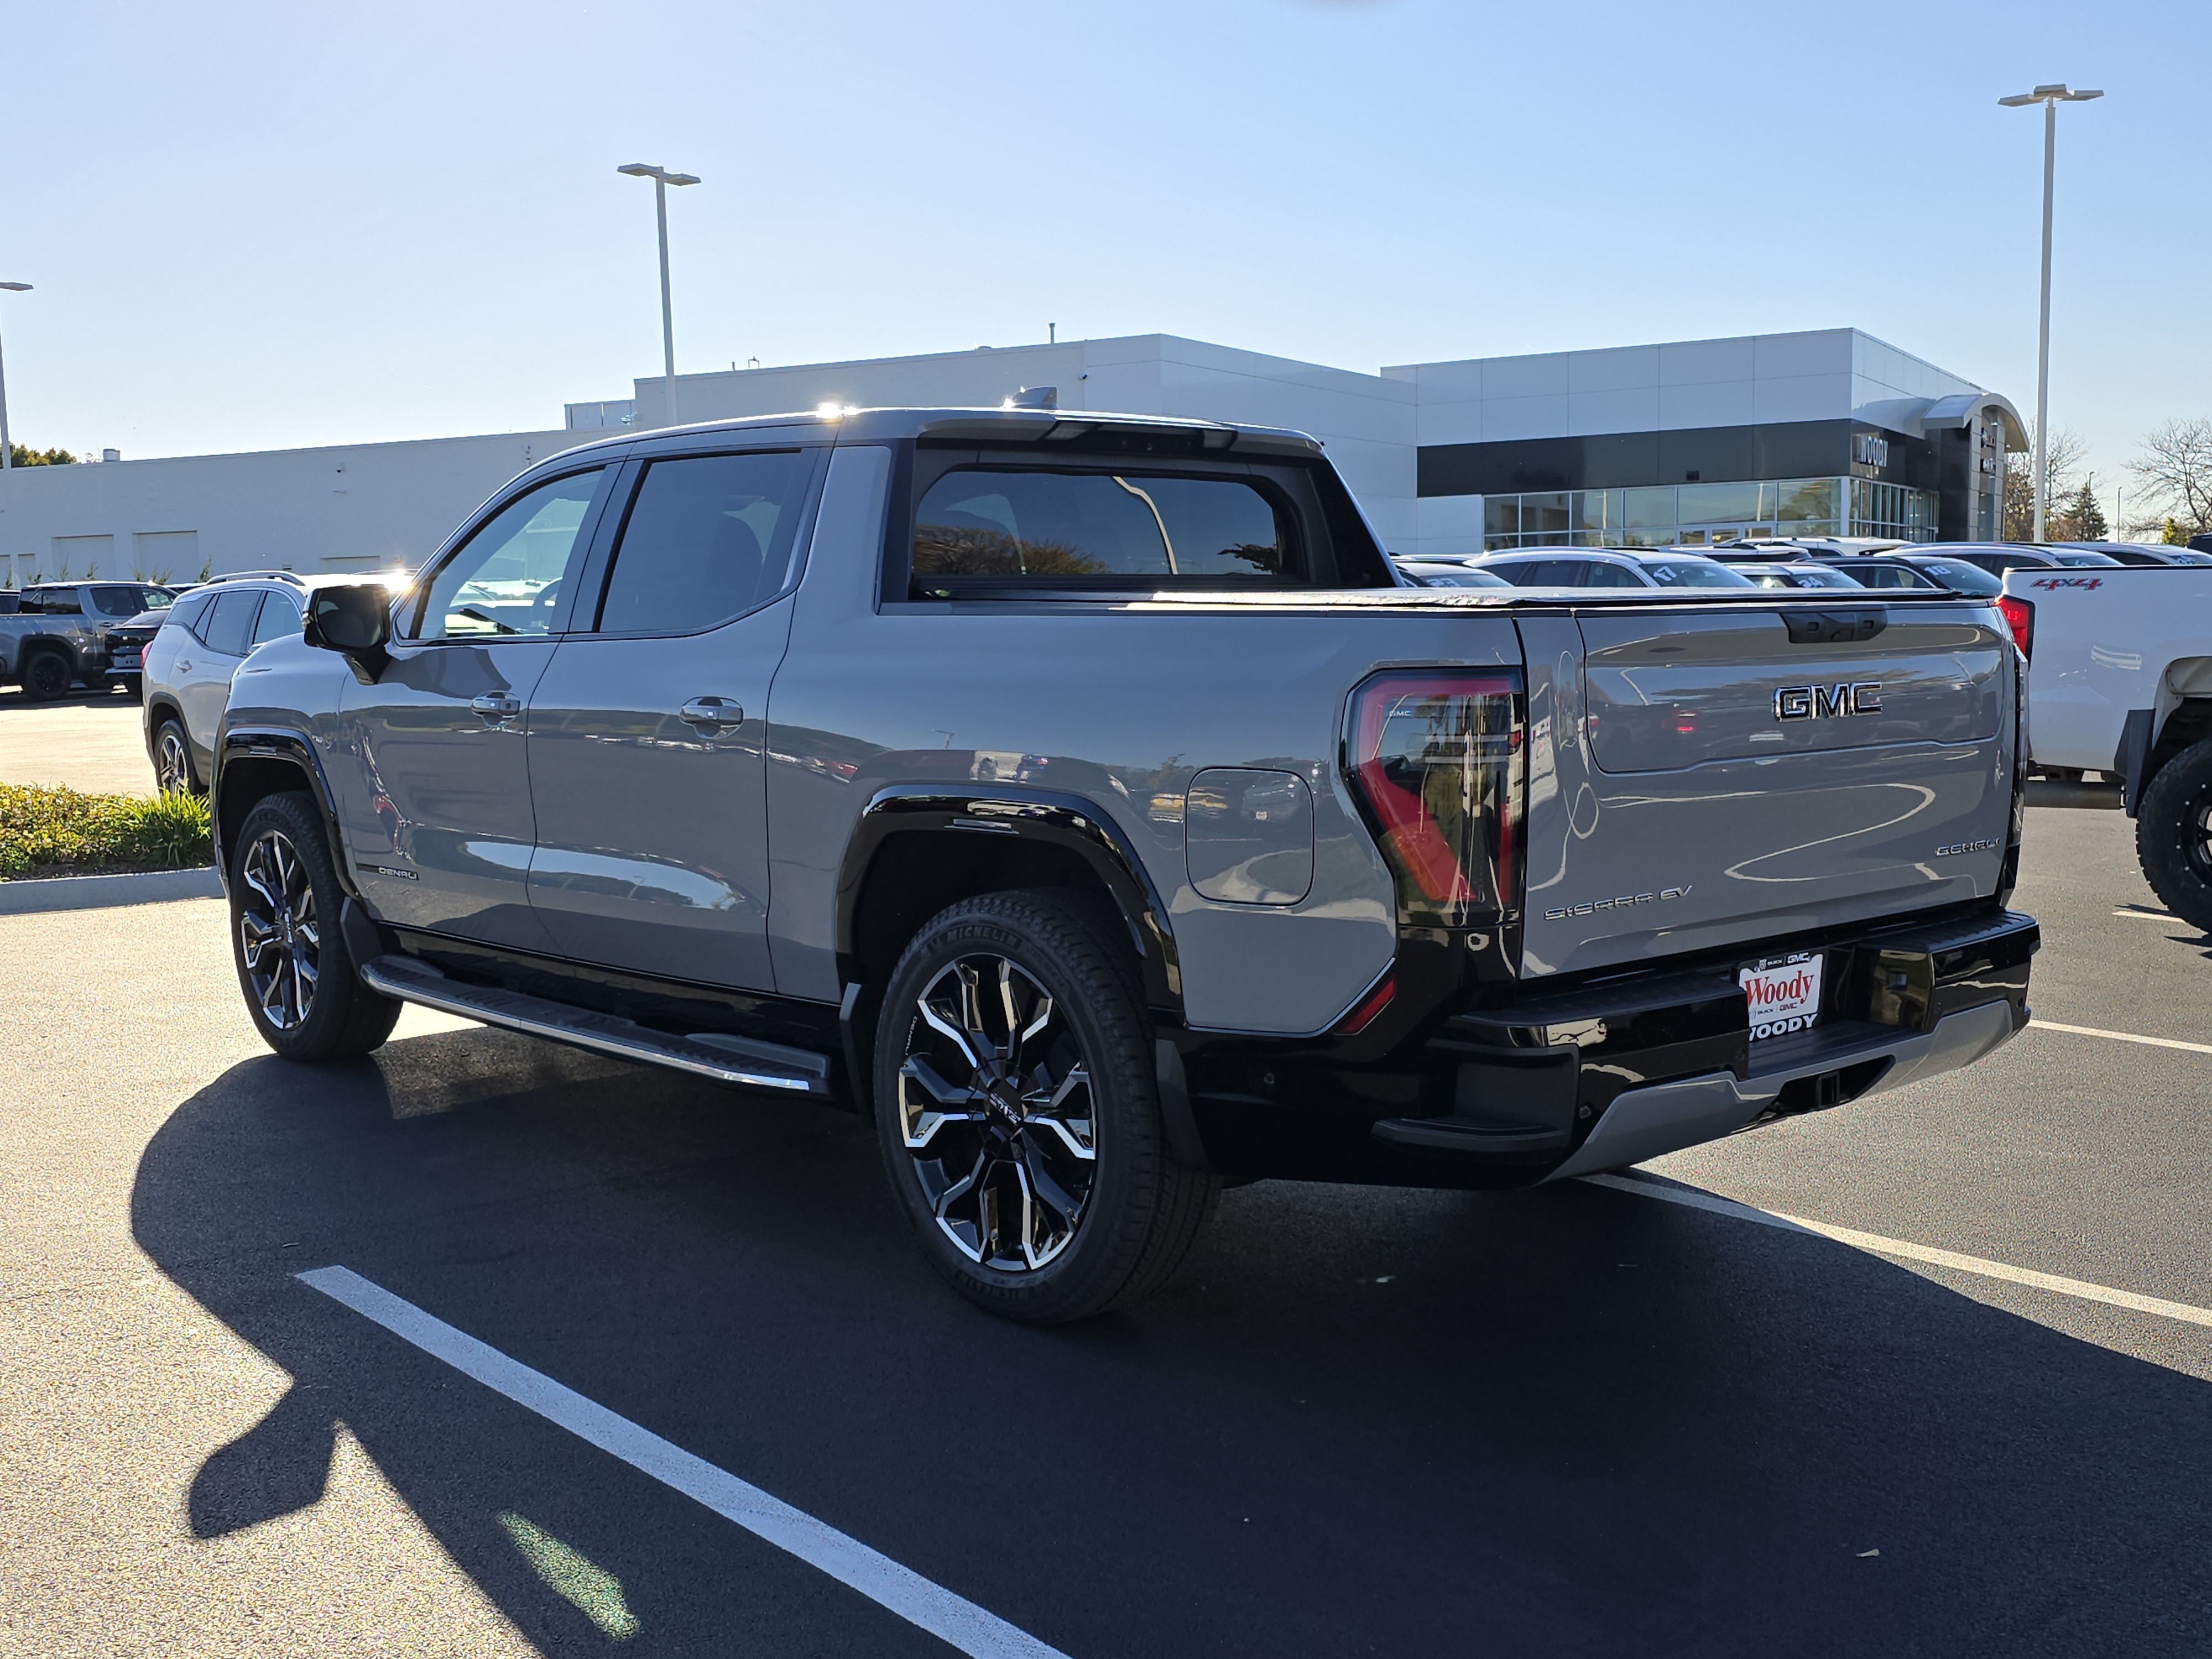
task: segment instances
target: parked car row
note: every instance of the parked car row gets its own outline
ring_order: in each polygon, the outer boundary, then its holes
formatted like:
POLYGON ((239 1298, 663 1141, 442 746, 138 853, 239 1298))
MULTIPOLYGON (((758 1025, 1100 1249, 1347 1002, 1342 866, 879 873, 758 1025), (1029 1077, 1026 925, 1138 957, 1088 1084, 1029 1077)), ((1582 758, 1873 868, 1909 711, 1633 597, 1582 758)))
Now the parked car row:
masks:
POLYGON ((0 684, 17 684, 28 701, 48 701, 66 696, 75 684, 96 691, 137 683, 141 671, 139 636, 118 637, 118 630, 134 621, 166 610, 174 601, 175 591, 164 586, 137 582, 88 581, 36 585, 9 596, 11 602, 0 614, 0 684))
POLYGON ((2001 592, 2005 571, 2016 569, 2212 565, 2212 555, 2182 548, 2124 544, 1914 544, 1865 538, 1762 539, 1692 549, 1535 548, 1481 554, 1401 556, 1395 562, 1416 585, 1638 589, 1752 586, 1776 589, 1835 588, 1936 591, 1989 598, 2001 592))

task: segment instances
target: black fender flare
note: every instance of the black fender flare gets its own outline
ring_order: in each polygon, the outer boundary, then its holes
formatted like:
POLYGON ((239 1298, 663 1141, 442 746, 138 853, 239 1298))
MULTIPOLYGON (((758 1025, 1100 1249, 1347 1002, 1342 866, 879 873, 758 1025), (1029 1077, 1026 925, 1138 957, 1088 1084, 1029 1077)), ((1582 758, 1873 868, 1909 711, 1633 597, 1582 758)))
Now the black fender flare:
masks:
POLYGON ((346 858, 333 793, 311 739, 295 731, 280 727, 237 727, 224 729, 219 736, 209 785, 210 815, 216 834, 217 871, 228 890, 229 878, 225 854, 222 780, 231 762, 246 759, 272 760, 289 764, 301 772, 322 815, 338 881, 350 897, 359 899, 359 889, 346 858))
POLYGON ((842 976, 849 982, 859 980, 856 921, 862 888, 877 853, 892 836, 912 832, 946 832, 1018 836, 1073 852, 1097 878, 1115 901, 1139 957, 1147 1004, 1179 1019, 1182 1007, 1181 971, 1169 909, 1127 833, 1093 803, 1079 795, 1014 785, 956 792, 941 782, 886 787, 875 792, 861 811, 842 860, 836 893, 836 942, 842 976))

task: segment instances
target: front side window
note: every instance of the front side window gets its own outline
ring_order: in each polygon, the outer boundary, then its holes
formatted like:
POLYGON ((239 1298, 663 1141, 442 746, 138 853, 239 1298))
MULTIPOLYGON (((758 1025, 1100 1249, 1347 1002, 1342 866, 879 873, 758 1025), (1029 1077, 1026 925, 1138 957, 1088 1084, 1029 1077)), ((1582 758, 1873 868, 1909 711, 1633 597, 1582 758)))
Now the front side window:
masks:
POLYGON ((212 602, 214 595, 202 591, 191 595, 172 606, 162 620, 162 627, 179 626, 197 635, 199 631, 199 619, 212 602))
POLYGON ((1224 586, 1297 580, 1286 518, 1261 490, 1242 480, 1192 477, 964 468, 948 473, 929 488, 917 509, 911 569, 916 586, 927 591, 945 579, 982 579, 990 586, 1126 586, 1153 583, 1224 586))
POLYGON ((579 537, 604 470, 597 469, 542 484, 504 507, 441 566, 431 580, 414 635, 426 641, 548 635, 562 592, 584 550, 579 537))
POLYGON ((750 611, 783 591, 790 574, 792 542, 811 471, 807 452, 786 451, 676 459, 653 462, 644 473, 617 548, 599 621, 600 632, 673 633, 700 630, 750 611))
MULTIPOLYGON (((1640 588, 1647 586, 1634 571, 1626 567, 1593 560, 1584 566, 1583 586, 1593 588, 1640 588)), ((1656 579, 1656 570, 1652 573, 1656 579)))
POLYGON ((176 596, 167 588, 148 587, 141 590, 143 609, 147 611, 167 611, 174 602, 176 596))

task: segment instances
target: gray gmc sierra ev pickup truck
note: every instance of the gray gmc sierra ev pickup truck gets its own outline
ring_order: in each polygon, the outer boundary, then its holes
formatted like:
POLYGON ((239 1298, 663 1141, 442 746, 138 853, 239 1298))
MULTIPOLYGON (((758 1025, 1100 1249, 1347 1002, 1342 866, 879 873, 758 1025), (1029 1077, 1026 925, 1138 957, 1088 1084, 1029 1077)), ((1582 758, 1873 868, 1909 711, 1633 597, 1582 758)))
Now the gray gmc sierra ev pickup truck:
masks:
POLYGON ((238 669, 221 732, 213 802, 240 988, 267 1044, 300 1061, 359 1054, 384 1041, 403 1002, 866 1115, 924 1252, 963 1294, 1013 1318, 1069 1320, 1145 1291, 1174 1270, 1224 1182, 1275 1176, 1443 1186, 1517 1186, 1607 1169, 1967 1065, 2022 1027, 2036 923, 2008 910, 2022 818, 2018 653, 1987 601, 1946 594, 1413 588, 1403 584, 1316 442, 1283 430, 1019 408, 828 412, 611 437, 535 465, 474 514, 397 598, 381 585, 318 586, 301 634, 262 645, 238 669))

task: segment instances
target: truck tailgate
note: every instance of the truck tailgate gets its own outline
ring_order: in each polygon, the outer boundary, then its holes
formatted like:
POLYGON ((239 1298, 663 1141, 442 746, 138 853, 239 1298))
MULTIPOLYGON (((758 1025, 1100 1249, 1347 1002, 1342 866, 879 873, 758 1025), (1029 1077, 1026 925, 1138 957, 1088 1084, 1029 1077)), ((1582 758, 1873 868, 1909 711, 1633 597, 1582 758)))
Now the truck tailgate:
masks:
POLYGON ((1832 607, 1808 607, 1618 608, 1520 620, 1530 674, 1528 868, 1522 974, 1534 976, 1636 963, 1986 896, 1996 890, 2005 848, 2010 806, 2011 647, 1994 612, 1968 605, 1832 607))

